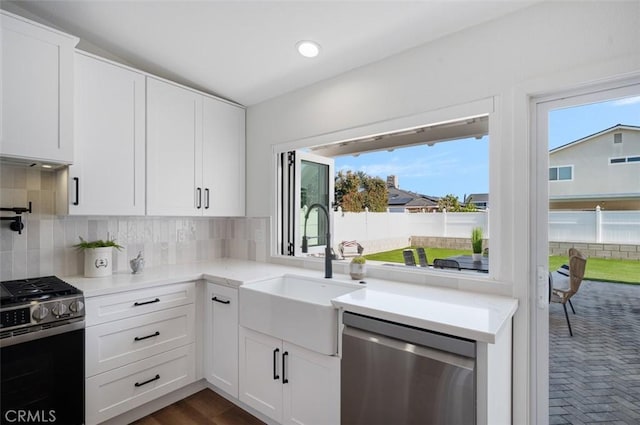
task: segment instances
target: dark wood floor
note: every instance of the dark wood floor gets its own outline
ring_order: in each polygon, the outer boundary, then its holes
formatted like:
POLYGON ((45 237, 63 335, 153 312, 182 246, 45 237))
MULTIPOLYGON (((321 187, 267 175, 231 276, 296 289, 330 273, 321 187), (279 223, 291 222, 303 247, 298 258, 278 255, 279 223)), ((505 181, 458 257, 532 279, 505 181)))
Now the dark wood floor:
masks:
POLYGON ((253 416, 217 394, 209 389, 205 389, 162 409, 133 423, 133 425, 264 425, 264 423, 253 416))

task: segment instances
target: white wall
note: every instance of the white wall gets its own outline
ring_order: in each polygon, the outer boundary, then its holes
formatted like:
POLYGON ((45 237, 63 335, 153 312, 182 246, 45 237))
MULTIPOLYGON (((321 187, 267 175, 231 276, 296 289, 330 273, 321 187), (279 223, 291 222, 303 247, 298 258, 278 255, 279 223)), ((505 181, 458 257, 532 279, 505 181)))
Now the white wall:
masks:
POLYGON ((386 120, 419 114, 496 95, 496 114, 490 121, 490 146, 492 214, 492 248, 500 257, 493 277, 513 284, 513 294, 521 300, 514 324, 514 423, 523 424, 533 419, 529 404, 530 380, 529 374, 530 340, 528 287, 534 283, 529 250, 534 243, 530 236, 530 195, 529 94, 544 94, 613 78, 619 78, 640 72, 640 1, 628 2, 545 2, 503 18, 453 35, 382 61, 249 108, 247 114, 247 211, 249 216, 271 216, 273 204, 272 145, 353 129, 386 120))

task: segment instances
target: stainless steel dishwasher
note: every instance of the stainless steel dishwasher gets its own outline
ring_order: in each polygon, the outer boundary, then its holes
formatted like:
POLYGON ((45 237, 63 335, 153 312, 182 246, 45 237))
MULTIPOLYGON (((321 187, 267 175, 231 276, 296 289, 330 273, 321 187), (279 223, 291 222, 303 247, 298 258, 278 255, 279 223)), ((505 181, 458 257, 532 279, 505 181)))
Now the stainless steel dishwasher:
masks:
POLYGON ((476 378, 475 369, 476 345, 474 341, 441 334, 352 313, 346 311, 342 316, 344 322, 341 369, 341 425, 388 425, 417 424, 464 425, 476 423, 476 378))

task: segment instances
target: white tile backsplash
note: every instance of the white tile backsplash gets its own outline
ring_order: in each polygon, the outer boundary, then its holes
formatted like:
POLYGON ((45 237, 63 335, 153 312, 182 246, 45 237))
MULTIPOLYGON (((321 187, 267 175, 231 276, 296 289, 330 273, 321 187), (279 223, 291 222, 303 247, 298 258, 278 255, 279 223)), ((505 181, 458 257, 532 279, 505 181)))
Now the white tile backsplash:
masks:
MULTIPOLYGON (((269 218, 130 217, 60 216, 54 215, 55 190, 54 173, 18 167, 1 165, 0 170, 0 201, 2 207, 26 207, 30 200, 33 205, 33 214, 23 214, 25 229, 21 235, 10 230, 8 221, 0 223, 0 281, 47 275, 69 276, 83 274, 83 254, 72 246, 78 243, 80 236, 87 240, 114 238, 124 247, 122 251, 114 251, 113 267, 115 271, 124 272, 129 271, 129 260, 137 256, 138 251, 143 251, 146 267, 203 261, 226 257, 262 261, 266 261, 268 250, 269 218)), ((2 216, 13 216, 11 212, 2 212, 2 216)))

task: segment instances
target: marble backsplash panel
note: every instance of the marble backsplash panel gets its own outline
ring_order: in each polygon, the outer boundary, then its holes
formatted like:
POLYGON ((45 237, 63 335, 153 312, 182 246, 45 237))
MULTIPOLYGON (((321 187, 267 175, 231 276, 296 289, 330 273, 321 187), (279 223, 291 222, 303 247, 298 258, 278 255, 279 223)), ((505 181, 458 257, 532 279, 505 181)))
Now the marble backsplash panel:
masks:
MULTIPOLYGON (((142 250, 147 267, 203 261, 227 257, 260 261, 266 261, 268 250, 267 240, 269 220, 265 218, 209 218, 175 217, 55 216, 55 177, 54 172, 0 165, 0 207, 25 207, 32 201, 32 214, 22 214, 26 226, 21 235, 9 229, 9 221, 0 222, 0 280, 6 280, 49 275, 67 276, 83 274, 83 254, 73 247, 81 237, 87 240, 112 238, 125 248, 114 251, 113 265, 116 272, 129 272, 129 261, 142 250)), ((2 212, 3 217, 15 216, 10 212, 2 212)))

